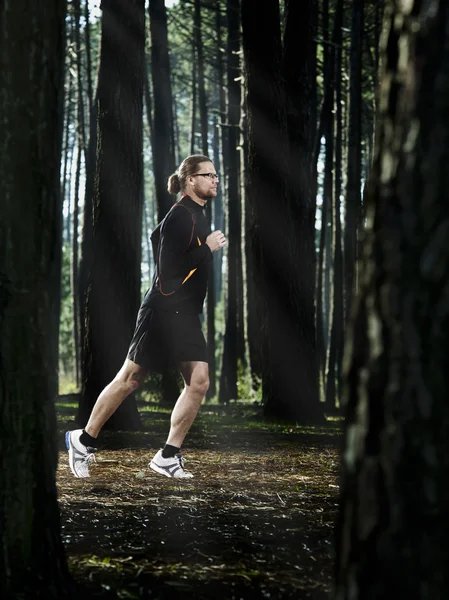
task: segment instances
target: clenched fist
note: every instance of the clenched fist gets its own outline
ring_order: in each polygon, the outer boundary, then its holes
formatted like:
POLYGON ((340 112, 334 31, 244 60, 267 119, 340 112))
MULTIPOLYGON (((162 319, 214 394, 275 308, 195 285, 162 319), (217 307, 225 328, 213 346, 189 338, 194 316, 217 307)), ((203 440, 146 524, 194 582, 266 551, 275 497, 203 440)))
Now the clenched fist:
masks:
POLYGON ((219 230, 213 232, 207 237, 206 242, 212 252, 214 252, 222 248, 226 243, 226 239, 223 233, 219 230))

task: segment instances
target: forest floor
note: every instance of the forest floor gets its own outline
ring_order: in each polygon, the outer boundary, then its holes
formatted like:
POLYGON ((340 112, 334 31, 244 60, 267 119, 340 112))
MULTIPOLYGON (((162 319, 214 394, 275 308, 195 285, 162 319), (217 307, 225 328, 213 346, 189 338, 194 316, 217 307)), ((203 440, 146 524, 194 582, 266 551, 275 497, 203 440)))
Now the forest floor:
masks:
POLYGON ((58 406, 58 425, 60 441, 60 457, 57 475, 63 539, 71 573, 94 598, 171 600, 175 598, 202 600, 293 599, 327 600, 332 586, 334 545, 334 525, 338 507, 338 479, 341 427, 338 421, 329 421, 325 426, 311 427, 266 422, 260 419, 254 406, 232 403, 228 408, 204 404, 184 446, 186 469, 194 473, 194 479, 179 481, 164 477, 147 468, 148 462, 165 441, 170 409, 146 403, 139 408, 146 431, 131 433, 102 431, 99 448, 89 479, 74 479, 69 468, 64 443, 65 430, 73 429, 75 404, 60 402, 58 406))

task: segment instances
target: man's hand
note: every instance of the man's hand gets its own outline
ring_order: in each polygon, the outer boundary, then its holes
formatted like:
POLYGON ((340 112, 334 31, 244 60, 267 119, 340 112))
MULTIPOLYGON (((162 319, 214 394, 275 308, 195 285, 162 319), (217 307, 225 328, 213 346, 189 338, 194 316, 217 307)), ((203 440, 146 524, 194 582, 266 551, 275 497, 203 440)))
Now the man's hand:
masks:
POLYGON ((212 252, 214 252, 224 247, 226 243, 226 239, 223 233, 219 230, 213 232, 207 237, 206 242, 212 252))

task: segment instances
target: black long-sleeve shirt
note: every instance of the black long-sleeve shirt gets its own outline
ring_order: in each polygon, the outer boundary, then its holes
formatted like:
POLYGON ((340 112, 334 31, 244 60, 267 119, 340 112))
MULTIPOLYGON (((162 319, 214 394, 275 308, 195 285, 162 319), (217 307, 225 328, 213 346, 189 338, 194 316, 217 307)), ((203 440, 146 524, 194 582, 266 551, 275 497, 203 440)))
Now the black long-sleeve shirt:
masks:
POLYGON ((212 259, 212 253, 209 247, 205 242, 210 230, 207 220, 200 205, 192 200, 189 196, 183 196, 172 208, 160 224, 152 233, 152 241, 157 250, 155 257, 156 266, 152 286, 145 296, 144 304, 156 310, 197 314, 202 313, 207 287, 209 264, 212 259))

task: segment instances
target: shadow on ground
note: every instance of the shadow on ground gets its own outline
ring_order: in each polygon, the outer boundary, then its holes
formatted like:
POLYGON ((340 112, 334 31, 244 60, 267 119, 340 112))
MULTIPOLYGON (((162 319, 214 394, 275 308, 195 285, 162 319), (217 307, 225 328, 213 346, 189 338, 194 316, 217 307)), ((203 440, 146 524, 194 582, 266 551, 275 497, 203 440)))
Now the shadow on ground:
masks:
MULTIPOLYGON (((249 419, 246 412, 208 408, 201 413, 185 445, 186 468, 196 474, 194 479, 180 482, 155 474, 147 468, 148 461, 163 443, 168 423, 168 412, 151 411, 143 414, 148 433, 103 432, 91 478, 82 480, 72 477, 62 443, 58 474, 59 501, 61 509, 63 538, 71 571, 77 579, 98 597, 172 600, 176 598, 201 600, 218 599, 328 599, 332 581, 333 539, 338 489, 338 450, 341 436, 335 424, 318 428, 266 423, 249 419)), ((60 436, 62 441, 65 426, 72 426, 67 411, 61 415, 60 436)))

